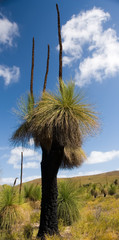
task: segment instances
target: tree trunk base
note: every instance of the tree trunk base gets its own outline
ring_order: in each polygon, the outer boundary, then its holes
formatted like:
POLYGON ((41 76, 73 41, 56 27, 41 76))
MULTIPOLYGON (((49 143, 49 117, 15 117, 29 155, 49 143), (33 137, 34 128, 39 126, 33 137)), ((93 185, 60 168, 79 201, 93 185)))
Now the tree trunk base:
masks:
POLYGON ((57 143, 53 143, 50 152, 45 151, 47 150, 42 149, 43 151, 41 166, 42 180, 42 192, 41 209, 40 224, 38 233, 37 238, 42 239, 40 240, 45 240, 45 235, 49 235, 51 236, 56 235, 54 234, 59 235, 58 227, 57 208, 57 198, 58 194, 57 185, 57 175, 59 168, 60 167, 63 155, 63 147, 59 146, 57 143))
MULTIPOLYGON (((42 236, 38 235, 37 235, 36 239, 42 240, 46 240, 46 236, 47 234, 43 235, 44 236, 40 235, 42 236)), ((64 237, 59 234, 61 233, 56 234, 55 232, 54 237, 55 235, 59 237, 60 240, 62 240, 64 237)), ((52 236, 53 236, 53 235, 52 234, 52 236)))

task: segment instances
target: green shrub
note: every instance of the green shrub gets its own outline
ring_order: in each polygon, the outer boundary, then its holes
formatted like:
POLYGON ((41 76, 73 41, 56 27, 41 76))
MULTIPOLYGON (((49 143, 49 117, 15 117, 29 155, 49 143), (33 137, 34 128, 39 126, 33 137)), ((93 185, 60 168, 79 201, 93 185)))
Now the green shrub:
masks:
POLYGON ((34 187, 32 193, 32 197, 33 201, 36 201, 41 200, 41 186, 37 185, 35 186, 34 187))
POLYGON ((7 206, 11 206, 17 203, 18 203, 18 194, 15 188, 11 186, 7 185, 4 185, 1 191, 0 198, 0 209, 2 209, 7 206))
POLYGON ((115 185, 118 185, 118 179, 115 179, 114 182, 115 185))
POLYGON ((110 184, 110 186, 108 190, 108 194, 110 195, 114 195, 116 192, 116 186, 112 184, 110 184))
POLYGON ((0 200, 0 227, 1 229, 5 229, 10 231, 12 226, 18 222, 20 218, 19 210, 18 201, 18 195, 14 187, 12 187, 7 185, 3 186, 3 187, 1 191, 0 200))
POLYGON ((24 187, 24 197, 27 199, 32 199, 33 187, 35 186, 32 184, 25 184, 24 187))
POLYGON ((24 191, 20 191, 22 192, 18 195, 18 201, 19 205, 22 205, 24 202, 25 201, 24 196, 24 191))
POLYGON ((58 218, 63 220, 64 225, 71 225, 74 221, 78 220, 79 216, 78 203, 78 196, 79 198, 78 192, 74 184, 69 181, 64 181, 59 184, 58 193, 59 191, 58 200, 58 218))
POLYGON ((98 194, 97 190, 96 189, 96 184, 93 184, 90 192, 93 197, 94 195, 94 198, 96 198, 98 194))
POLYGON ((102 188, 100 189, 101 193, 101 195, 102 193, 105 198, 107 194, 107 190, 105 185, 100 187, 102 188))
POLYGON ((41 187, 39 185, 29 184, 25 184, 24 187, 24 196, 27 200, 28 199, 32 201, 36 201, 41 200, 41 187))

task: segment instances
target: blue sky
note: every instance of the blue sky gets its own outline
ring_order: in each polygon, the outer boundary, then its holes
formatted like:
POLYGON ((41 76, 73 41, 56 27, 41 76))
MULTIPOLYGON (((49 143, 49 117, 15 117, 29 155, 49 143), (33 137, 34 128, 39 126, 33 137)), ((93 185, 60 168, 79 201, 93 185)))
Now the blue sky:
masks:
MULTIPOLYGON (((88 138, 83 144, 83 148, 87 155, 87 160, 81 167, 70 170, 60 170, 58 176, 63 177, 80 176, 94 174, 116 170, 119 170, 119 89, 119 13, 119 5, 118 0, 79 0, 65 0, 63 1, 57 1, 60 11, 63 48, 63 77, 64 81, 74 79, 78 88, 84 91, 89 102, 93 104, 100 115, 101 128, 97 136, 88 138)), ((58 81, 58 42, 57 25, 56 0, 49 1, 47 0, 42 1, 36 0, 23 1, 7 0, 1 0, 0 3, 0 100, 1 119, 0 130, 0 184, 7 183, 13 183, 15 177, 19 177, 20 173, 20 152, 24 151, 24 169, 23 180, 27 181, 41 176, 40 168, 41 156, 41 149, 34 149, 32 139, 29 143, 29 147, 23 149, 19 146, 12 146, 9 140, 19 123, 18 119, 13 113, 13 108, 16 108, 18 99, 29 90, 31 66, 32 38, 35 37, 35 56, 34 79, 34 92, 37 97, 42 91, 43 84, 46 66, 47 52, 47 45, 50 44, 50 62, 48 78, 47 89, 55 91, 58 81)))

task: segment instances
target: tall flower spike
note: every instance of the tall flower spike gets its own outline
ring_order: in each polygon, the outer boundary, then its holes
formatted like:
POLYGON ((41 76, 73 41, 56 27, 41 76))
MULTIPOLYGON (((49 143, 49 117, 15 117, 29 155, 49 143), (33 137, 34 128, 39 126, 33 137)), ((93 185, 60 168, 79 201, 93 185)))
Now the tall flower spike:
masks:
POLYGON ((48 43, 48 48, 47 61, 46 72, 44 82, 43 91, 44 93, 46 89, 47 79, 49 69, 49 65, 50 51, 50 47, 48 43))
POLYGON ((60 91, 62 87, 61 88, 62 76, 62 41, 61 36, 60 21, 60 15, 59 11, 58 4, 56 4, 57 13, 58 21, 58 30, 59 44, 59 49, 60 47, 59 52, 59 79, 60 91))
POLYGON ((33 98, 33 79, 34 65, 34 38, 33 36, 32 50, 32 62, 31 71, 31 75, 30 88, 31 97, 33 98))

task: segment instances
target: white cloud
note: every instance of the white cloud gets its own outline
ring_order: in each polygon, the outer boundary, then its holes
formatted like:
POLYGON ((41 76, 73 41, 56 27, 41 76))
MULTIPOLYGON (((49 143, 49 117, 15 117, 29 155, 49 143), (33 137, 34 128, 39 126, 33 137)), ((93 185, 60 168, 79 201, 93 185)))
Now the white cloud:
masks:
MULTIPOLYGON (((0 51, 4 50, 3 49, 3 46, 7 46, 12 47, 14 46, 14 41, 15 37, 19 36, 19 31, 17 23, 9 21, 6 17, 1 14, 3 13, 0 13, 0 51)), ((17 82, 19 78, 20 74, 20 70, 19 67, 14 66, 10 67, 4 65, 0 65, 0 78, 3 78, 4 80, 5 85, 8 85, 13 82, 17 82)))
POLYGON ((73 15, 71 19, 64 25, 62 27, 63 50, 64 52, 63 62, 64 66, 66 65, 70 65, 74 63, 74 61, 78 63, 78 69, 75 69, 75 78, 77 85, 82 86, 90 83, 93 78, 95 81, 102 82, 105 78, 114 76, 119 70, 119 38, 118 38, 115 30, 111 28, 104 29, 103 24, 110 19, 110 14, 98 8, 92 8, 94 9, 83 12, 78 15, 73 15))
MULTIPOLYGON (((30 168, 33 169, 31 168, 35 169, 40 167, 40 162, 32 161, 31 162, 27 162, 23 164, 23 168, 25 169, 26 168, 30 168)), ((18 166, 18 164, 13 166, 15 167, 13 168, 20 169, 21 167, 20 163, 18 166)))
POLYGON ((3 66, 5 65, 0 65, 0 77, 2 77, 4 79, 5 85, 8 85, 13 82, 17 82, 19 78, 20 74, 20 70, 19 67, 13 66, 14 67, 3 66))
POLYGON ((106 152, 92 151, 90 155, 87 159, 87 162, 85 163, 90 164, 95 164, 99 163, 106 162, 110 161, 116 158, 119 158, 119 151, 111 150, 113 151, 106 152))
POLYGON ((17 148, 12 149, 10 153, 10 158, 8 159, 8 163, 13 165, 13 167, 17 169, 20 168, 21 156, 21 152, 23 152, 23 167, 26 168, 39 168, 40 166, 41 158, 41 154, 40 154, 37 152, 31 149, 19 147, 15 147, 17 148))
MULTIPOLYGON (((0 181, 0 185, 6 184, 13 185, 15 178, 16 177, 12 178, 14 177, 11 177, 7 178, 1 178, 0 181)), ((41 176, 39 176, 35 175, 37 176, 32 176, 24 177, 22 182, 26 182, 31 181, 35 179, 41 178, 41 176)), ((20 179, 18 178, 16 182, 16 185, 20 183, 20 179)))
POLYGON ((18 25, 14 22, 9 21, 7 18, 0 13, 0 44, 9 46, 13 46, 13 41, 16 36, 19 36, 19 32, 18 25))
POLYGON ((8 178, 0 178, 0 185, 7 184, 11 185, 12 184, 13 185, 15 178, 10 177, 8 178))

